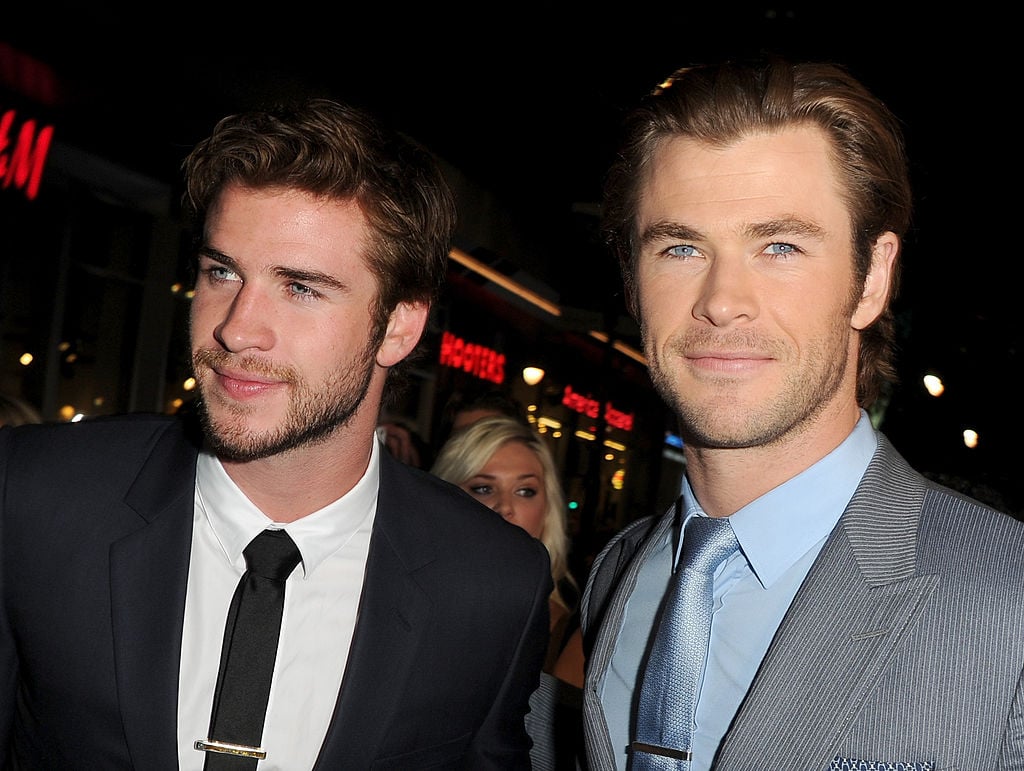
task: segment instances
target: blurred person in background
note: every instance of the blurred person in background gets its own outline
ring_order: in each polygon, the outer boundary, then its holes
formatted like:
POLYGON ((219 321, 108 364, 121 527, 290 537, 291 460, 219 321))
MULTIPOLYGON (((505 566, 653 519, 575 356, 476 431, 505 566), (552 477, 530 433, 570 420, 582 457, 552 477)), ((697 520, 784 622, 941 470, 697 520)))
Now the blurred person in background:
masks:
POLYGON ((185 158, 185 208, 193 223, 198 274, 190 314, 191 353, 200 399, 184 416, 129 414, 68 424, 0 427, 0 766, 25 769, 89 768, 193 771, 261 766, 301 771, 317 768, 530 768, 530 745, 525 719, 547 649, 551 566, 544 546, 447 482, 395 460, 375 437, 376 422, 400 368, 415 351, 446 274, 456 213, 453 197, 434 158, 363 111, 323 98, 227 117, 185 158), (255 743, 212 728, 217 689, 228 614, 236 588, 252 584, 247 562, 270 543, 287 545, 290 559, 268 577, 284 585, 283 621, 276 650, 264 649, 273 672, 269 704, 258 712, 255 743))
POLYGON ((553 455, 541 436, 530 426, 516 417, 501 415, 480 418, 454 432, 438 453, 432 473, 456 485, 544 544, 550 556, 553 590, 549 598, 550 636, 543 671, 541 694, 531 701, 533 709, 528 723, 535 741, 534 764, 536 768, 573 768, 574 749, 579 747, 579 683, 583 678, 581 661, 579 671, 563 671, 563 681, 555 682, 553 677, 556 663, 577 625, 578 585, 569 568, 570 542, 567 531, 564 494, 553 455))
POLYGON ((377 427, 378 438, 383 444, 385 449, 393 456, 402 462, 417 468, 427 468, 431 465, 429 445, 408 422, 400 418, 394 418, 383 416, 377 427))
POLYGON ((16 426, 26 424, 35 424, 43 422, 39 412, 27 402, 17 397, 0 394, 0 426, 16 426))
POLYGON ((436 447, 442 446, 453 433, 484 417, 503 415, 514 418, 528 426, 526 411, 521 403, 505 390, 492 388, 492 389, 460 391, 452 394, 444 404, 436 447))

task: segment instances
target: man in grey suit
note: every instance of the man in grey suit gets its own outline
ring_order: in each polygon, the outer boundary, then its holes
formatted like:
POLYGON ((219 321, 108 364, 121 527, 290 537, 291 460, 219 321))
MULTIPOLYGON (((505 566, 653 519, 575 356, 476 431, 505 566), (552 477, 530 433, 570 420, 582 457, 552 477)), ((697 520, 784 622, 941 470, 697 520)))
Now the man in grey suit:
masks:
POLYGON ((605 232, 619 259, 632 312, 640 323, 653 381, 679 418, 687 465, 681 498, 665 515, 636 521, 609 542, 592 565, 582 606, 587 664, 584 711, 588 762, 593 769, 674 768, 696 771, 872 769, 988 771, 1024 767, 1024 524, 915 473, 871 422, 867 411, 892 373, 893 297, 912 198, 898 122, 888 109, 840 66, 772 60, 679 69, 632 112, 606 187, 605 232), (649 653, 662 625, 659 615, 685 545, 684 525, 697 516, 728 521, 736 543, 712 575, 712 621, 691 708, 655 710, 657 722, 684 711, 685 747, 637 741, 639 704, 649 653))
POLYGON ((201 433, 176 416, 117 415, 74 423, 0 428, 0 765, 13 769, 256 769, 501 769, 531 767, 525 717, 547 647, 550 565, 544 545, 450 484, 395 460, 374 437, 386 384, 419 343, 432 304, 445 279, 456 206, 437 164, 426 152, 355 108, 316 98, 290 106, 226 117, 185 159, 186 203, 194 216, 198 273, 190 316, 192 360, 199 387, 201 433), (265 704, 241 730, 210 718, 229 698, 219 698, 222 646, 235 588, 264 543, 288 543, 290 561, 261 574, 285 585, 280 637, 243 651, 245 662, 269 659, 273 674, 260 683, 265 704))

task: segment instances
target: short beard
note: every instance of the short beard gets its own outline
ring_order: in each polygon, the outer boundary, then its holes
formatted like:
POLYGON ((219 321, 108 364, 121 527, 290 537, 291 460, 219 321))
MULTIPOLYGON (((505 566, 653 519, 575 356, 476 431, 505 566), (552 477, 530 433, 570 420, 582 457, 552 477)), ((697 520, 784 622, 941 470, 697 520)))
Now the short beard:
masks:
POLYGON ((334 377, 316 387, 311 387, 291 368, 273 366, 254 358, 239 358, 226 351, 203 349, 193 352, 193 371, 200 374, 200 393, 203 377, 211 377, 212 367, 229 363, 248 372, 274 378, 289 384, 292 390, 290 408, 283 425, 273 430, 258 434, 247 431, 243 426, 232 422, 231 417, 242 419, 251 412, 251 408, 234 404, 226 405, 227 419, 216 420, 202 394, 196 405, 208 448, 222 459, 233 462, 248 462, 270 457, 299 447, 321 443, 337 429, 347 424, 365 400, 376 365, 375 352, 379 344, 378 335, 374 335, 365 349, 346 367, 334 377))
MULTIPOLYGON (((738 405, 733 407, 723 401, 716 404, 701 403, 688 398, 671 376, 672 356, 682 358, 685 350, 712 342, 720 343, 723 336, 697 332, 672 340, 666 348, 671 357, 664 363, 652 347, 647 347, 646 353, 650 363, 649 372, 656 390, 677 415, 681 435, 686 443, 705 448, 731 449, 772 445, 818 416, 834 398, 846 373, 846 361, 843 356, 845 337, 838 329, 836 336, 817 341, 811 357, 800 371, 790 372, 775 400, 761 404, 755 409, 738 405), (735 419, 742 415, 743 419, 723 422, 720 418, 722 410, 732 410, 735 419)), ((754 348, 779 356, 786 352, 785 347, 764 338, 733 334, 729 346, 754 348)))

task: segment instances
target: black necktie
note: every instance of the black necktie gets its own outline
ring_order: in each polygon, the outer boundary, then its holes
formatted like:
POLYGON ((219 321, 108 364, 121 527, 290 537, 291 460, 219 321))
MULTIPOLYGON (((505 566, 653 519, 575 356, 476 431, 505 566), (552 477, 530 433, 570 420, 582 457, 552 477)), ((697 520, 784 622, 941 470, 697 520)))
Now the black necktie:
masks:
POLYGON ((293 541, 283 530, 264 530, 243 550, 248 569, 240 579, 228 611, 217 684, 214 697, 209 736, 206 742, 196 741, 196 749, 207 751, 204 771, 237 771, 256 768, 257 761, 266 756, 260 746, 277 650, 285 593, 285 581, 300 561, 300 553, 293 541))

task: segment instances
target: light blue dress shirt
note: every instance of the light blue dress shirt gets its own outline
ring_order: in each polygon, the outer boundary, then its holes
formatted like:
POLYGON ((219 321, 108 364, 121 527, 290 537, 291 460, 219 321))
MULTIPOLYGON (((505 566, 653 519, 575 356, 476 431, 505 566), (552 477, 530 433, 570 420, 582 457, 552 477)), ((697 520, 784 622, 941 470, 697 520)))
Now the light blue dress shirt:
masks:
MULTIPOLYGON (((876 448, 878 438, 864 410, 853 431, 839 447, 806 470, 737 511, 729 518, 741 548, 717 569, 714 580, 714 607, 708 659, 698 694, 691 771, 707 771, 722 740, 793 597, 852 496, 876 448)), ((616 647, 602 687, 602 700, 619 769, 627 769, 636 696, 639 692, 640 664, 652 633, 652 624, 667 587, 673 562, 680 556, 672 551, 672 533, 640 570, 637 585, 628 602, 616 647)), ((685 478, 682 487, 684 518, 705 515, 685 478)))

